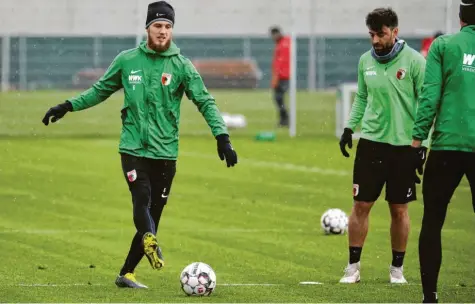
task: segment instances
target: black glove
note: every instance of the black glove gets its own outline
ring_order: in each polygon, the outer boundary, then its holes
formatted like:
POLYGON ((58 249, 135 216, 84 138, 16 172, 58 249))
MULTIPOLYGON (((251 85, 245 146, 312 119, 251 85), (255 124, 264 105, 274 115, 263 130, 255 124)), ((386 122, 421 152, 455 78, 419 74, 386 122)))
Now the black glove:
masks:
POLYGON ((233 148, 230 142, 229 137, 227 134, 221 134, 217 136, 216 135, 217 144, 217 148, 218 154, 221 160, 225 160, 226 158, 227 167, 231 167, 238 163, 237 154, 233 148))
POLYGON ((340 146, 341 152, 345 157, 349 157, 349 153, 346 150, 345 146, 348 145, 348 146, 351 150, 352 146, 352 136, 353 132, 351 129, 347 128, 345 128, 340 140, 339 144, 340 146))
POLYGON ((421 175, 423 174, 423 170, 424 164, 427 158, 427 148, 425 147, 416 148, 412 147, 412 160, 414 167, 415 171, 415 180, 416 184, 420 184, 421 180, 418 174, 421 175))
POLYGON ((48 125, 51 117, 52 117, 51 122, 53 123, 57 121, 63 117, 66 113, 71 111, 73 110, 72 105, 69 101, 57 105, 49 109, 46 113, 42 121, 46 126, 48 125))

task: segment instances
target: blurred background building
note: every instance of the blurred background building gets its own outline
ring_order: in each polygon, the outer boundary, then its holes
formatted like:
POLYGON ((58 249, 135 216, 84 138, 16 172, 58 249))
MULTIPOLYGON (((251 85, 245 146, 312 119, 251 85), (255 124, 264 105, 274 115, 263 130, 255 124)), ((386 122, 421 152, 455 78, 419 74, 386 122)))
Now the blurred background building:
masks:
MULTIPOLYGON (((274 46, 268 35, 269 26, 279 25, 288 35, 292 30, 297 36, 297 87, 301 89, 322 89, 332 87, 344 82, 356 81, 356 67, 359 56, 370 48, 365 21, 366 14, 376 7, 391 6, 400 16, 400 36, 419 51, 423 39, 432 35, 437 31, 452 32, 458 30, 458 2, 449 0, 353 0, 191 0, 170 0, 176 11, 175 40, 183 54, 198 62, 204 59, 246 60, 254 64, 257 69, 256 87, 268 88, 270 80, 270 65, 274 46)), ((53 89, 85 87, 88 73, 93 75, 107 67, 113 58, 122 50, 134 47, 145 36, 144 27, 147 5, 153 0, 17 0, 13 1, 0 1, 0 61, 2 89, 53 89)))

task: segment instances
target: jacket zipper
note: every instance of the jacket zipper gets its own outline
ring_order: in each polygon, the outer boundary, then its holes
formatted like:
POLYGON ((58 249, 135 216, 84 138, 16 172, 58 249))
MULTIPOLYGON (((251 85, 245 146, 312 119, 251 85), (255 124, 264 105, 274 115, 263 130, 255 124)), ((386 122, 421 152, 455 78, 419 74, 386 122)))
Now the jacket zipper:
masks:
MULTIPOLYGON (((149 129, 150 111, 151 101, 147 93, 147 96, 145 102, 145 109, 144 107, 145 113, 144 131, 143 142, 143 146, 145 150, 148 148, 149 144, 148 139, 149 141, 149 132, 148 134, 149 129)), ((162 90, 164 89, 161 80, 162 75, 160 74, 158 79, 158 83, 150 84, 150 86, 156 85, 161 87, 162 90)), ((168 60, 165 58, 159 58, 165 61, 163 65, 163 73, 165 70, 166 65, 167 67, 168 60)), ((153 60, 153 64, 154 68, 156 64, 156 60, 154 57, 153 60)), ((163 103, 163 110, 166 111, 165 105, 163 103)), ((162 97, 162 99, 164 94, 162 91, 162 97)), ((164 103, 164 99, 160 102, 164 103)))
MULTIPOLYGON (((142 124, 142 145, 145 150, 147 150, 148 146, 148 129, 149 109, 149 91, 146 89, 144 104, 144 121, 142 124)), ((147 88, 152 85, 151 81, 145 85, 147 88)), ((152 66, 154 65, 154 61, 152 58, 152 66)), ((146 154, 146 151, 144 151, 144 154, 146 154)), ((147 77, 148 81, 149 77, 147 77)))

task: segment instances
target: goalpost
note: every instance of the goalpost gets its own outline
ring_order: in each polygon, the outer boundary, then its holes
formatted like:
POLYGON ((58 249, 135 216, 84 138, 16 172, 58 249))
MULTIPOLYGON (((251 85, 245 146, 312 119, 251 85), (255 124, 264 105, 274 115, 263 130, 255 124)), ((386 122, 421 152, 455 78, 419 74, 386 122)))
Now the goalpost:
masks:
MULTIPOLYGON (((335 113, 336 117, 335 121, 336 121, 335 135, 338 139, 344 131, 345 125, 350 114, 352 105, 354 98, 354 94, 356 94, 358 87, 357 83, 343 83, 338 86, 337 91, 337 97, 335 113)), ((353 134, 353 139, 358 139, 360 135, 358 131, 353 134)))
POLYGON ((289 2, 291 13, 291 32, 290 67, 290 71, 289 96, 290 119, 289 120, 289 137, 295 137, 297 132, 297 99, 296 95, 297 87, 297 75, 296 71, 297 63, 297 47, 296 18, 296 14, 294 6, 295 1, 289 0, 289 2))

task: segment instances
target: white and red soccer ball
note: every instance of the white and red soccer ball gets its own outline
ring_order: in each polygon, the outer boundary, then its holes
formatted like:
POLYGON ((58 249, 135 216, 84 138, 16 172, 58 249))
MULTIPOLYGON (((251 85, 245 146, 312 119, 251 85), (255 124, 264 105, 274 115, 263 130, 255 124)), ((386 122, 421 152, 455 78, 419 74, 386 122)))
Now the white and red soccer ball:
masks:
POLYGON ((343 234, 347 231, 348 225, 348 218, 344 211, 336 208, 332 208, 325 211, 321 218, 321 226, 326 234, 343 234))
POLYGON ((182 272, 180 276, 180 280, 182 289, 188 296, 209 296, 213 292, 216 287, 216 275, 213 269, 207 264, 200 262, 194 262, 185 267, 182 272))

